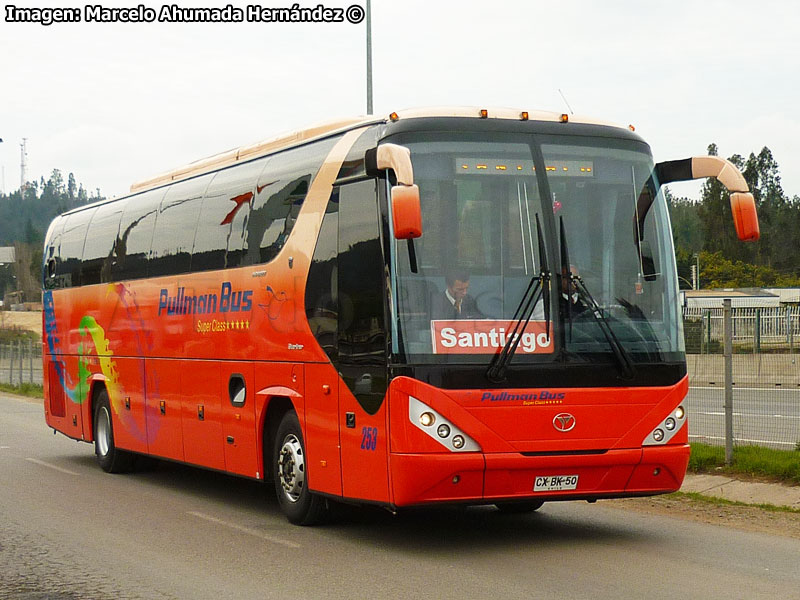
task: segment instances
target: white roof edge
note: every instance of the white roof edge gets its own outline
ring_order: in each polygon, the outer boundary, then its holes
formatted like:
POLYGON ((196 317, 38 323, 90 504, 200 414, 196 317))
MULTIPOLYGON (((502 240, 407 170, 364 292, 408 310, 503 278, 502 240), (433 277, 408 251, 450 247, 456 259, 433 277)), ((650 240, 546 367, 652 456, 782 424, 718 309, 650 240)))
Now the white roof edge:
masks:
MULTIPOLYGON (((487 119, 522 120, 523 109, 500 107, 445 106, 403 109, 385 116, 363 116, 330 120, 318 123, 303 129, 282 133, 262 141, 221 152, 133 183, 130 188, 130 193, 137 193, 235 164, 239 162, 256 158, 323 137, 359 127, 393 120, 439 117, 481 118, 481 109, 487 110, 487 119)), ((529 121, 563 122, 563 113, 544 111, 527 111, 529 121)), ((567 117, 569 123, 591 124, 626 129, 617 124, 579 115, 569 115, 567 117)))

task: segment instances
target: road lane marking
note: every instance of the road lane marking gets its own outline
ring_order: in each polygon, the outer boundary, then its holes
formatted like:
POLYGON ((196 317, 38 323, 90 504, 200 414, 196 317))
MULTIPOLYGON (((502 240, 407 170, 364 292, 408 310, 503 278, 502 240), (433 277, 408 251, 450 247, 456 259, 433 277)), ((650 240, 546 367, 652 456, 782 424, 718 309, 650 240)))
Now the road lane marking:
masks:
POLYGON ((26 461, 42 466, 70 475, 78 476, 79 473, 66 469, 56 466, 34 458, 25 458, 26 461))
MULTIPOLYGON (((757 418, 764 418, 795 419, 800 419, 800 416, 788 415, 773 414, 743 413, 735 412, 731 414, 736 417, 757 418)), ((714 411, 710 412, 706 411, 696 411, 694 412, 690 411, 690 414, 712 416, 724 416, 725 412, 714 411)))
POLYGON ((203 513, 188 510, 188 514, 207 521, 233 529, 274 543, 284 545, 291 548, 298 549, 302 547, 300 544, 271 535, 255 529, 250 528, 223 520, 203 513))

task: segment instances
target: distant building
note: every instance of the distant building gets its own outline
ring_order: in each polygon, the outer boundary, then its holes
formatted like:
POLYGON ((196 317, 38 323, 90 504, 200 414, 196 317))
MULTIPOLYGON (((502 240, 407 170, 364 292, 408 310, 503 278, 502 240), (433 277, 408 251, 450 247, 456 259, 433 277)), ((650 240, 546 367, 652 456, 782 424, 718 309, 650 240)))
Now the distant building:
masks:
POLYGON ((782 305, 800 305, 800 288, 794 287, 796 288, 770 288, 765 291, 778 295, 782 305))
POLYGON ((0 247, 0 265, 8 265, 12 264, 16 262, 15 248, 12 246, 8 247, 0 247))
POLYGON ((782 302, 781 297, 772 290, 767 290, 759 288, 726 288, 720 289, 681 290, 680 294, 682 307, 688 309, 722 308, 724 299, 730 298, 732 308, 756 308, 779 307, 782 302))

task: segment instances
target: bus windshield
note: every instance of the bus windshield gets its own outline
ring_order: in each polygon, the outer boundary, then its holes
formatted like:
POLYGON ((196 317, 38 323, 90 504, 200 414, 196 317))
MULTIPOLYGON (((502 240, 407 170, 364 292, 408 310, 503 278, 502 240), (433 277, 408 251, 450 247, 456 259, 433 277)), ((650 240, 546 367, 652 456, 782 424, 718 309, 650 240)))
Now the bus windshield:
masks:
POLYGON ((615 138, 498 133, 464 134, 426 132, 394 136, 391 141, 409 147, 421 199, 424 235, 414 241, 416 264, 412 266, 406 240, 395 240, 392 245, 393 311, 393 352, 409 364, 444 363, 486 364, 506 343, 522 300, 530 301, 532 288, 541 287, 531 318, 517 342, 513 363, 612 361, 615 351, 607 333, 609 329, 633 364, 683 361, 683 339, 678 310, 678 289, 666 202, 651 178, 653 163, 648 146, 642 142, 615 138))

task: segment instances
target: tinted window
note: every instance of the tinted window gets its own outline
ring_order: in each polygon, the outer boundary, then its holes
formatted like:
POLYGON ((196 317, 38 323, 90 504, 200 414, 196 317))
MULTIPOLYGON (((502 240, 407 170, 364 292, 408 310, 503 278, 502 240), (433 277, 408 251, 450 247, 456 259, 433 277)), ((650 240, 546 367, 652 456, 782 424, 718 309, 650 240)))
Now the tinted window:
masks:
POLYGON ((57 263, 60 259, 59 255, 60 249, 61 237, 66 219, 63 217, 57 217, 50 225, 47 232, 43 257, 43 285, 45 289, 52 289, 58 287, 59 281, 56 277, 57 267, 57 263))
POLYGON ((60 248, 60 258, 56 265, 56 278, 58 282, 55 287, 71 287, 81 285, 80 276, 80 271, 84 245, 89 223, 96 209, 95 208, 74 213, 68 216, 63 231, 60 248))
POLYGON ((265 158, 217 172, 205 193, 195 235, 191 266, 192 271, 200 271, 235 267, 240 265, 246 240, 246 229, 259 175, 263 170, 268 159, 265 158))
POLYGON ((115 246, 115 260, 112 264, 112 279, 116 281, 148 277, 148 258, 151 246, 156 215, 161 201, 165 193, 165 189, 161 188, 142 193, 129 199, 123 213, 115 246))
POLYGON ((174 184, 168 188, 157 215, 148 267, 150 276, 155 277, 186 272, 190 270, 191 255, 198 219, 202 206, 202 198, 214 174, 211 173, 174 184))
POLYGON ((279 153, 271 156, 264 171, 259 178, 246 229, 246 254, 243 264, 253 264, 266 262, 275 257, 283 246, 293 227, 302 204, 315 176, 338 137, 279 153))
POLYGON ((338 315, 338 335, 339 369, 343 379, 367 413, 374 414, 380 407, 387 385, 385 366, 386 339, 384 317, 384 264, 380 241, 376 186, 375 179, 341 186, 339 194, 338 285, 339 310, 338 315))
POLYGON ((306 286, 305 304, 308 321, 312 332, 332 361, 336 361, 336 336, 338 320, 338 273, 337 264, 338 242, 338 213, 339 203, 338 188, 335 188, 328 204, 312 259, 306 286))
POLYGON ((111 281, 111 269, 114 259, 114 251, 119 231, 120 222, 126 201, 112 202, 98 207, 89 226, 83 251, 83 262, 81 276, 81 285, 87 285, 111 281))

